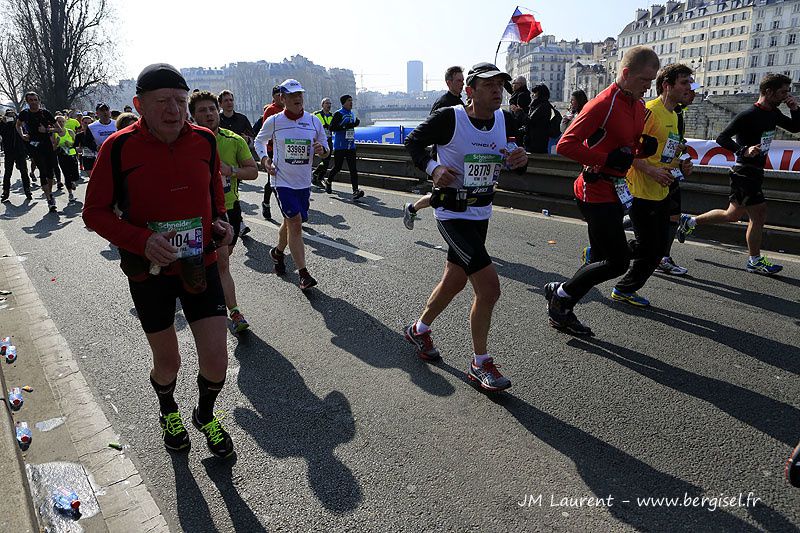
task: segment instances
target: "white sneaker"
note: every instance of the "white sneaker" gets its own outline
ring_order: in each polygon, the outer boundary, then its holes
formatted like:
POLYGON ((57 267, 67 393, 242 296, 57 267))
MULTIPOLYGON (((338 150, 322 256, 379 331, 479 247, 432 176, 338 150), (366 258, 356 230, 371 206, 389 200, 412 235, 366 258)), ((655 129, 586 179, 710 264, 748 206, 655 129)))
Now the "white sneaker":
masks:
POLYGON ((672 275, 686 275, 689 269, 676 265, 674 261, 671 257, 664 257, 661 261, 657 268, 661 272, 672 275))

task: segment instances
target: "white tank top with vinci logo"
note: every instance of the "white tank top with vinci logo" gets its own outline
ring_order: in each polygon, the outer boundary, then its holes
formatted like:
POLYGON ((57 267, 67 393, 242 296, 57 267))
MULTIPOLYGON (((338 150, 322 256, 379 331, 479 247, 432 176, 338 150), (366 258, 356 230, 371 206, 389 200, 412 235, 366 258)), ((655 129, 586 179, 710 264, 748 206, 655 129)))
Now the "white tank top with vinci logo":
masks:
MULTIPOLYGON (((494 124, 491 130, 481 131, 472 124, 463 106, 455 106, 455 132, 449 144, 445 145, 437 145, 437 163, 459 170, 457 180, 448 187, 472 189, 489 186, 498 181, 503 165, 503 154, 499 151, 505 148, 507 141, 504 115, 500 108, 494 112, 494 124)), ((467 207, 466 212, 455 212, 439 208, 435 209, 435 217, 440 220, 462 219, 473 220, 481 220, 490 219, 492 212, 492 204, 486 206, 476 207, 467 207)))

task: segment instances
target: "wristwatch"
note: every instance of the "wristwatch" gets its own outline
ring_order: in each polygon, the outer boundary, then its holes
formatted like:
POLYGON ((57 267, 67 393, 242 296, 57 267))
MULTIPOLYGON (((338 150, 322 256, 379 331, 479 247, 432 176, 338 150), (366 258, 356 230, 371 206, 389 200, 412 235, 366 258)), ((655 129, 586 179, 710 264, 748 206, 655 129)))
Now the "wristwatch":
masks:
POLYGON ((239 168, 240 167, 232 166, 231 169, 231 176, 234 176, 238 174, 239 168))

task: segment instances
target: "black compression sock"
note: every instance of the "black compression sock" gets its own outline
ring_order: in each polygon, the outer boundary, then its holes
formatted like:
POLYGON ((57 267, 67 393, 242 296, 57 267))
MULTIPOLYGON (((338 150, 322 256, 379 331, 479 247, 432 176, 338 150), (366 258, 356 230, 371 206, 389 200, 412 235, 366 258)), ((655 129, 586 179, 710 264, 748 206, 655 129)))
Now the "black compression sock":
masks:
POLYGON ((408 209, 410 213, 415 214, 417 211, 414 206, 413 204, 409 204, 409 205, 408 209))
POLYGON ((669 233, 667 246, 665 256, 670 257, 671 255, 671 251, 672 243, 674 242, 679 225, 677 222, 669 221, 669 233))
POLYGON ((224 379, 220 382, 216 383, 208 380, 199 373, 197 380, 199 391, 199 400, 197 412, 197 419, 201 424, 205 424, 211 421, 214 417, 213 412, 215 402, 225 383, 224 379))
POLYGON ((178 406, 174 398, 174 392, 177 378, 167 385, 160 385, 150 376, 151 385, 152 385, 157 395, 159 401, 161 413, 166 414, 178 411, 178 406))

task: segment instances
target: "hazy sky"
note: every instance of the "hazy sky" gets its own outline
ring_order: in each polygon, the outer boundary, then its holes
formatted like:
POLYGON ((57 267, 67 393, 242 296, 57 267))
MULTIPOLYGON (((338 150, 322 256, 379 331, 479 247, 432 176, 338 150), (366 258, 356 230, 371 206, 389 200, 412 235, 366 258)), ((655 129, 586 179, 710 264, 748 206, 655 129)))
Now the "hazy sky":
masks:
MULTIPOLYGON (((501 0, 424 1, 418 0, 383 1, 349 0, 274 2, 267 0, 217 0, 209 2, 188 2, 181 0, 116 0, 119 55, 123 61, 123 77, 134 78, 145 65, 156 62, 168 62, 179 68, 197 66, 218 67, 230 62, 264 60, 277 62, 296 54, 304 55, 316 64, 354 70, 357 86, 384 92, 406 89, 406 60, 422 59, 428 90, 444 88, 443 72, 452 63, 468 67, 480 61, 492 61, 499 40, 517 3, 501 0)), ((601 2, 586 0, 548 0, 525 4, 542 24, 545 33, 569 40, 601 40, 609 36, 616 37, 625 24, 634 19, 635 8, 648 6, 645 1, 615 0, 601 2)), ((504 67, 505 57, 502 49, 497 64, 504 67)))

